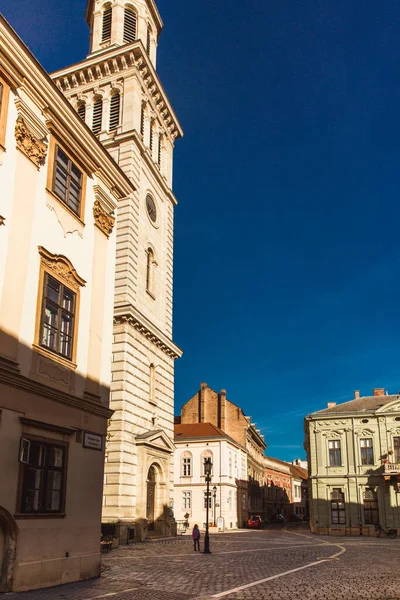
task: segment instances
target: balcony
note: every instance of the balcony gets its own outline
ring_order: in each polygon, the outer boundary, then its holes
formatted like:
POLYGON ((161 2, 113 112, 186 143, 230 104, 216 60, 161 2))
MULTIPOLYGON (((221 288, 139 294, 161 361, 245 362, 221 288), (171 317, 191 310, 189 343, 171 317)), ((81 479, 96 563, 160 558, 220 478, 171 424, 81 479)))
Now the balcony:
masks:
POLYGON ((385 476, 400 475, 400 463, 383 462, 383 475, 385 476))

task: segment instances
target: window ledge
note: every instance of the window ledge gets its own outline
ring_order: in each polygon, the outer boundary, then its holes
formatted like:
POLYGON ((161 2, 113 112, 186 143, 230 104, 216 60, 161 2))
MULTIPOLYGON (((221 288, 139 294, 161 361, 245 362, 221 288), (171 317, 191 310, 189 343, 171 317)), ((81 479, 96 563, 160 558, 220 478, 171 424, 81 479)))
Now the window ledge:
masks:
POLYGON ((66 517, 66 513, 16 513, 13 515, 15 519, 61 519, 66 517))
POLYGON ((66 368, 74 371, 77 367, 77 364, 50 351, 36 344, 33 344, 32 347, 34 351, 66 368))
MULTIPOLYGON (((46 191, 50 196, 56 200, 58 204, 59 204, 82 226, 85 227, 85 224, 83 220, 65 203, 50 189, 46 186, 46 191)), ((82 200, 81 202, 81 207, 82 205, 82 200)))
POLYGON ((158 406, 158 402, 154 399, 150 399, 149 402, 150 404, 154 406, 158 406))

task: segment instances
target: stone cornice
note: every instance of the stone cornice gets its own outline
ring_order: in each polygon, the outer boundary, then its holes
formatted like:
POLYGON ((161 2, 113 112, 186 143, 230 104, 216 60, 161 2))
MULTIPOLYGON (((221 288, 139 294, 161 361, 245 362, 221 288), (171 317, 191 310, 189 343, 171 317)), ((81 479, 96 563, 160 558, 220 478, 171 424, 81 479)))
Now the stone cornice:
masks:
POLYGON ((24 391, 71 407, 106 419, 111 418, 113 411, 102 405, 93 401, 85 400, 51 387, 37 382, 22 375, 16 371, 8 369, 0 363, 0 383, 20 389, 24 391))
POLYGON ((154 325, 132 305, 124 305, 122 306, 116 306, 114 310, 114 325, 121 325, 128 324, 138 331, 173 359, 181 358, 183 351, 177 346, 160 330, 154 325))
POLYGON ((58 126, 68 137, 67 143, 71 144, 75 148, 80 147, 93 163, 96 171, 108 171, 109 178, 114 182, 114 186, 120 197, 128 196, 135 188, 129 179, 78 115, 68 100, 13 30, 6 20, 0 14, 0 60, 3 70, 9 73, 20 86, 25 86, 39 108, 46 112, 47 121, 46 125, 58 126))
POLYGON ((82 86, 90 84, 94 86, 96 81, 104 80, 117 73, 122 73, 130 69, 136 69, 140 74, 156 112, 173 139, 183 137, 183 131, 169 101, 164 89, 140 39, 129 45, 113 48, 106 52, 88 58, 65 69, 52 73, 51 76, 59 89, 67 95, 73 93, 74 89, 79 90, 82 86))

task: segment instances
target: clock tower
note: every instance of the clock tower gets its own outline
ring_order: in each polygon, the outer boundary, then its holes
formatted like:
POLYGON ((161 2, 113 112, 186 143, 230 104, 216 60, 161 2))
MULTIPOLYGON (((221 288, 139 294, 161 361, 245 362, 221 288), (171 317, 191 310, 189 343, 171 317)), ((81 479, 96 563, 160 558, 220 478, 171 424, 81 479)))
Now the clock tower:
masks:
POLYGON ((88 0, 85 17, 90 29, 90 53, 82 62, 52 74, 52 78, 123 171, 131 183, 132 192, 118 203, 117 214, 116 280, 109 285, 114 287, 114 337, 112 366, 111 408, 115 411, 110 424, 106 455, 103 513, 103 521, 117 521, 121 542, 133 537, 141 541, 150 530, 161 535, 174 535, 174 524, 170 509, 173 497, 173 464, 174 362, 182 353, 172 340, 173 278, 173 228, 176 200, 172 190, 173 149, 176 140, 182 136, 182 130, 156 72, 156 57, 158 41, 163 24, 154 0, 88 0))

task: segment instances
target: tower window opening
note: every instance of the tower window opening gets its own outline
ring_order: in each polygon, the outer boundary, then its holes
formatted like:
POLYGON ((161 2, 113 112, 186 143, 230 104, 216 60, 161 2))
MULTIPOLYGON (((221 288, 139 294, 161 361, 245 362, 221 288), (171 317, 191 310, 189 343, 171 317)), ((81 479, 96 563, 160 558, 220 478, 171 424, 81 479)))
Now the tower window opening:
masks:
POLYGON ((141 116, 140 131, 141 136, 142 140, 144 139, 144 135, 145 119, 145 106, 142 102, 141 112, 141 116))
POLYGON ((86 115, 86 106, 84 103, 80 103, 77 109, 77 110, 79 117, 84 121, 85 121, 86 115))
POLYGON ((109 131, 113 131, 119 127, 120 121, 120 95, 118 91, 111 96, 110 108, 109 131))
POLYGON ((148 25, 147 32, 146 49, 148 55, 150 56, 151 44, 151 29, 148 25))
POLYGON ((101 131, 102 127, 102 112, 103 106, 102 99, 98 97, 94 103, 93 107, 93 111, 92 130, 94 134, 98 134, 101 131))
POLYGON ((158 143, 158 151, 157 162, 159 167, 161 168, 162 150, 162 136, 163 135, 159 134, 158 143))
POLYGON ((151 155, 153 153, 154 139, 154 121, 151 121, 150 126, 150 132, 149 147, 151 155))
POLYGON ((125 43, 131 43, 135 41, 137 36, 137 16, 135 12, 132 8, 126 7, 124 13, 124 30, 123 39, 125 43))
POLYGON ((148 292, 152 293, 153 291, 153 270, 154 254, 151 248, 148 248, 147 253, 147 259, 146 280, 146 288, 148 292))
POLYGON ((111 40, 112 17, 112 8, 111 6, 107 6, 104 11, 103 13, 102 30, 102 42, 106 42, 111 40))

